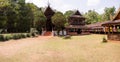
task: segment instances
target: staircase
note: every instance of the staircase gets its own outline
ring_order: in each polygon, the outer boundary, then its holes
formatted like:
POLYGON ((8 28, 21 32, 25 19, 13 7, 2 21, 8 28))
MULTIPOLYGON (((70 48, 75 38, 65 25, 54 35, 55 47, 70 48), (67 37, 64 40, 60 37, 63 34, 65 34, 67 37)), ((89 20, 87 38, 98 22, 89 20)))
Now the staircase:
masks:
POLYGON ((52 32, 51 31, 47 31, 42 35, 45 36, 52 36, 52 32))

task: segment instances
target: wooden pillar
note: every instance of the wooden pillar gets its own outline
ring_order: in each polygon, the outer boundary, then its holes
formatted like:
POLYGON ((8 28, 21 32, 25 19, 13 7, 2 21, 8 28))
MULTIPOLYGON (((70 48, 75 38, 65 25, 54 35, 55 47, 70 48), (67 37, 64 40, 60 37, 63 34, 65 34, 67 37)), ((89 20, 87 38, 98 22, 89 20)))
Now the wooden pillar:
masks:
POLYGON ((69 30, 69 28, 66 28, 66 33, 68 36, 69 30))
POLYGON ((116 28, 114 24, 113 29, 113 31, 116 32, 116 28))
POLYGON ((108 34, 110 34, 110 26, 108 24, 108 34))
POLYGON ((107 27, 105 26, 104 25, 103 30, 104 34, 106 34, 107 27))

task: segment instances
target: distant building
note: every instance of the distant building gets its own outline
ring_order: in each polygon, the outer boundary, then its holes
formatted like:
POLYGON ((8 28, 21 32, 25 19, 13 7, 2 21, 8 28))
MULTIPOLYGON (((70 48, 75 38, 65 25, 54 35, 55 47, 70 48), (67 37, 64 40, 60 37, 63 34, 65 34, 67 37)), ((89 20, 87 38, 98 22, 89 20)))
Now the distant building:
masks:
POLYGON ((65 27, 67 31, 67 34, 70 35, 75 35, 82 34, 84 28, 86 28, 85 25, 85 17, 83 17, 81 13, 77 10, 74 14, 69 17, 68 22, 69 25, 65 27))
MULTIPOLYGON (((68 21, 69 25, 70 26, 65 27, 66 30, 66 34, 73 35, 81 34, 83 31, 82 31, 85 27, 85 17, 83 17, 81 13, 77 10, 74 14, 70 16, 68 21)), ((47 35, 51 35, 50 34, 50 31, 51 33, 54 28, 54 25, 52 23, 52 18, 51 20, 52 17, 55 13, 51 8, 49 4, 48 6, 44 12, 45 15, 47 19, 46 21, 46 25, 44 29, 46 32, 44 32, 46 36, 47 35), (48 33, 49 33, 49 34, 48 34, 48 33)))

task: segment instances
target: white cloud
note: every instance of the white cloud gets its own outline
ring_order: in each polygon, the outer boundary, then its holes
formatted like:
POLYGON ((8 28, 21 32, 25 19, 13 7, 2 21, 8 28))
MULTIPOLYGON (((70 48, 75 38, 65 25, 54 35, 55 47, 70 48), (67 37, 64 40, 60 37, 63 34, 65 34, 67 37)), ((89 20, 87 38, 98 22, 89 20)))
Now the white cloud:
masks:
POLYGON ((100 0, 87 0, 87 5, 90 6, 95 6, 99 4, 100 2, 100 0))
POLYGON ((43 7, 47 5, 47 1, 41 0, 26 0, 27 4, 28 2, 33 3, 39 7, 43 7))
MULTIPOLYGON (((46 7, 48 5, 48 1, 49 1, 50 5, 52 7, 52 9, 55 9, 55 10, 62 11, 64 13, 65 11, 67 11, 67 10, 75 10, 76 9, 80 10, 79 10, 84 12, 88 10, 87 8, 91 9, 90 8, 93 8, 93 7, 89 7, 89 6, 95 6, 95 9, 98 5, 100 3, 100 0, 87 0, 87 1, 83 1, 81 5, 79 5, 80 3, 79 2, 81 2, 80 0, 78 1, 78 0, 75 0, 75 1, 69 1, 69 2, 67 2, 68 0, 26 0, 26 1, 28 3, 28 2, 34 3, 35 5, 37 5, 38 7, 46 7), (85 8, 83 6, 86 6, 84 4, 87 4, 88 7, 85 8), (78 6, 79 5, 79 6, 78 6), (83 6, 82 6, 83 5, 83 6), (84 9, 83 8, 84 8, 84 9)), ((103 12, 102 9, 96 9, 98 12, 101 12, 101 13, 103 12)))
MULTIPOLYGON (((63 13, 68 10, 73 10, 71 9, 76 8, 74 7, 68 3, 67 3, 63 0, 49 0, 50 5, 53 9, 57 9, 58 11, 62 11, 63 13)), ((31 2, 38 6, 39 7, 46 7, 48 4, 48 0, 26 0, 27 4, 29 2, 31 2)))

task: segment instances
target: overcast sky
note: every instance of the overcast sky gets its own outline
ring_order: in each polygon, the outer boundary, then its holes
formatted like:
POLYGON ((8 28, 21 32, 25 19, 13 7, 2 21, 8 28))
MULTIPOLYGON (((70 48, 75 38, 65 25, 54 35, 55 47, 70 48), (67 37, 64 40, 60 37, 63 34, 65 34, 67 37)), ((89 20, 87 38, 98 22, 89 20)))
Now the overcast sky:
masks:
POLYGON ((105 7, 110 7, 115 6, 116 10, 117 8, 117 11, 120 6, 120 0, 30 0, 26 0, 27 4, 28 2, 33 3, 39 7, 46 7, 48 5, 48 1, 49 1, 50 5, 53 9, 55 9, 64 13, 65 11, 70 10, 79 10, 79 11, 84 13, 88 11, 89 10, 93 10, 93 9, 99 13, 103 13, 105 7))

